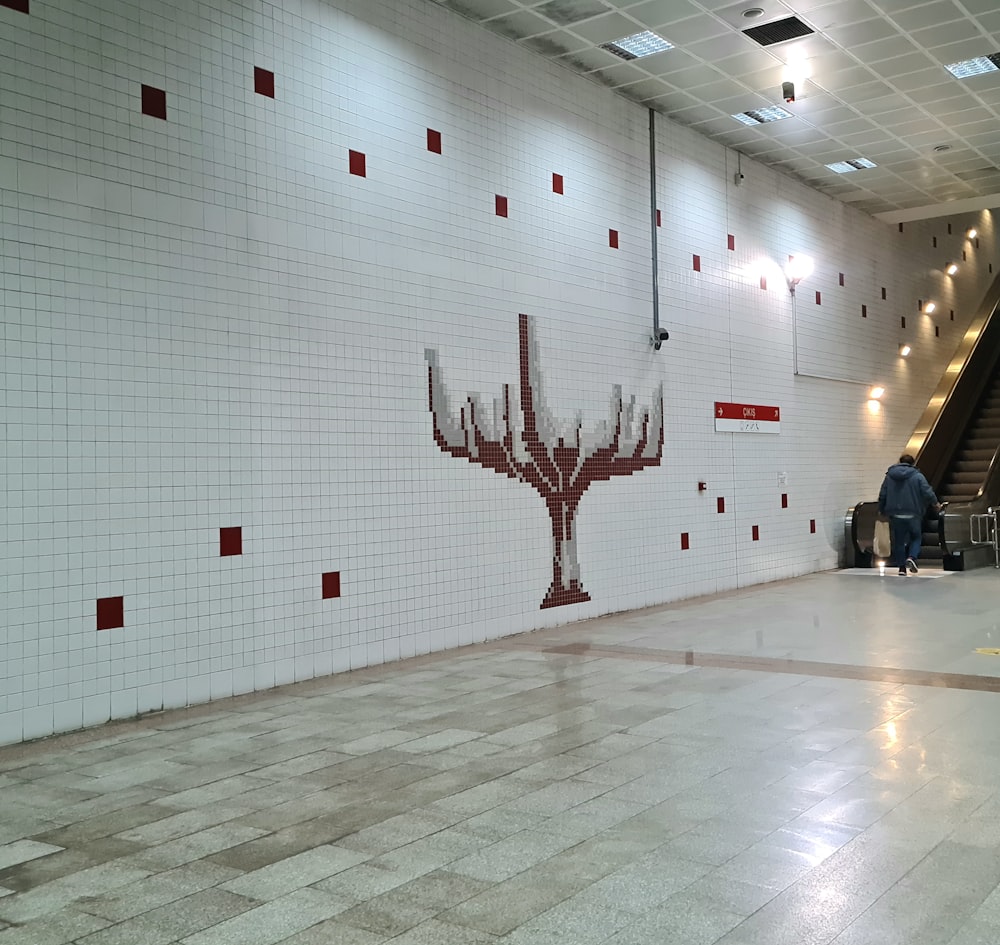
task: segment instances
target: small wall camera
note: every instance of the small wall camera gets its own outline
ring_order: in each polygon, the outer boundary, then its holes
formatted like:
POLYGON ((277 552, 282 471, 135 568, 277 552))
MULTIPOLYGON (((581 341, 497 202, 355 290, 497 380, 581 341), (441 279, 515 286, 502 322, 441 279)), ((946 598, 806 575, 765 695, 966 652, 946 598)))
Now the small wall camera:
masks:
POLYGON ((656 350, 660 350, 663 342, 669 339, 669 332, 665 329, 660 328, 655 331, 651 339, 655 351, 656 350))
POLYGON ((786 103, 793 103, 795 100, 795 90, 794 83, 790 81, 786 81, 782 83, 782 94, 786 103))

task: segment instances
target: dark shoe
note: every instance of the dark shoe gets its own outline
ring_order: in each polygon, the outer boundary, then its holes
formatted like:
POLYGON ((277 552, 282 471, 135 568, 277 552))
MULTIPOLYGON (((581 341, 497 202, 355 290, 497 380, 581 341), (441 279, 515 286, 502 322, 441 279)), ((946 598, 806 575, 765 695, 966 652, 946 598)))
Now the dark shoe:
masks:
POLYGON ((907 576, 907 572, 905 568, 901 567, 898 571, 898 575, 901 576, 907 576))
POLYGON ((906 566, 908 570, 912 573, 917 573, 918 569, 917 565, 912 558, 906 558, 906 566))

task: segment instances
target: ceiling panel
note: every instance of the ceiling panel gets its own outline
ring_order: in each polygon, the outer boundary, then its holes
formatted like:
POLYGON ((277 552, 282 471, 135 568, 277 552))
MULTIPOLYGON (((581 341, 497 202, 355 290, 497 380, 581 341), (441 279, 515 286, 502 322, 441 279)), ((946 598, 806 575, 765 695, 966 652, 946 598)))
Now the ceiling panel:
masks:
POLYGON ((1000 51, 1000 0, 743 0, 483 0, 426 0, 456 11, 536 53, 692 127, 700 133, 804 180, 810 186, 873 213, 924 207, 929 215, 951 200, 978 197, 984 207, 1000 205, 1000 71, 958 80, 943 67, 951 63, 1000 51), (730 117, 735 112, 783 102, 781 80, 791 66, 798 75, 795 103, 785 105, 794 117, 771 124, 745 128, 730 117), (653 28, 676 48, 627 61, 599 46, 653 28), (810 35, 764 47, 743 33, 745 29, 794 15, 815 31, 810 35), (855 157, 870 157, 879 167, 838 176, 822 165, 855 157), (754 7, 764 11, 757 17, 743 16, 754 7))

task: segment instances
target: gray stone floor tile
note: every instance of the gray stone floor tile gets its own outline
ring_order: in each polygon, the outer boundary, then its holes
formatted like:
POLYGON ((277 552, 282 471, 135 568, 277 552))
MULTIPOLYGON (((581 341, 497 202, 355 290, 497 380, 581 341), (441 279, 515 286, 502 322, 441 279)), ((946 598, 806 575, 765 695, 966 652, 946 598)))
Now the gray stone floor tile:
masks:
POLYGON ((107 926, 108 922, 97 917, 78 912, 63 907, 25 926, 8 926, 0 921, 0 944, 5 945, 66 945, 107 926))
POLYGON ((161 873, 154 874, 131 884, 97 896, 90 896, 76 903, 77 909, 114 922, 120 922, 157 908, 163 905, 176 902, 203 890, 222 884, 240 874, 234 870, 216 865, 203 860, 198 860, 161 873))
POLYGON ((271 901, 302 887, 311 885, 347 869, 368 858, 369 855, 331 845, 321 845, 225 882, 221 888, 260 901, 271 901))
POLYGON ((274 945, 293 935, 321 922, 342 911, 342 904, 318 890, 306 888, 297 890, 288 895, 264 904, 182 939, 183 945, 274 945))
POLYGON ((500 940, 497 937, 483 932, 478 932, 432 919, 415 926, 390 940, 393 945, 492 945, 500 940))
POLYGON ((24 839, 0 846, 0 870, 62 851, 64 847, 27 839, 24 839))
POLYGON ((256 901, 218 889, 207 889, 126 920, 102 930, 78 939, 79 945, 173 945, 184 937, 216 925, 253 908, 258 905, 256 901))

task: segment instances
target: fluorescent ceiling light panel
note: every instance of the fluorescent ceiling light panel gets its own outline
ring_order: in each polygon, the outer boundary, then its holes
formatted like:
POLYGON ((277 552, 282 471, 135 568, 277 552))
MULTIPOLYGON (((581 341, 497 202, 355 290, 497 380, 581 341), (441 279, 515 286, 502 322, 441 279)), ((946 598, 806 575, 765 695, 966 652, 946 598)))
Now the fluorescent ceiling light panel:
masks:
POLYGON ((647 30, 601 45, 601 47, 627 60, 640 58, 674 48, 672 44, 655 33, 647 30))
POLYGON ((758 124, 767 123, 792 117, 792 113, 779 106, 768 106, 758 109, 752 109, 742 113, 735 114, 730 116, 746 125, 753 126, 758 124))
POLYGON ((1000 71, 1000 53, 987 56, 977 57, 948 65, 945 68, 956 78, 965 78, 986 73, 1000 71))
POLYGON ((830 163, 825 165, 828 169, 839 174, 847 173, 862 169, 878 167, 875 163, 865 158, 857 158, 848 160, 830 163))

